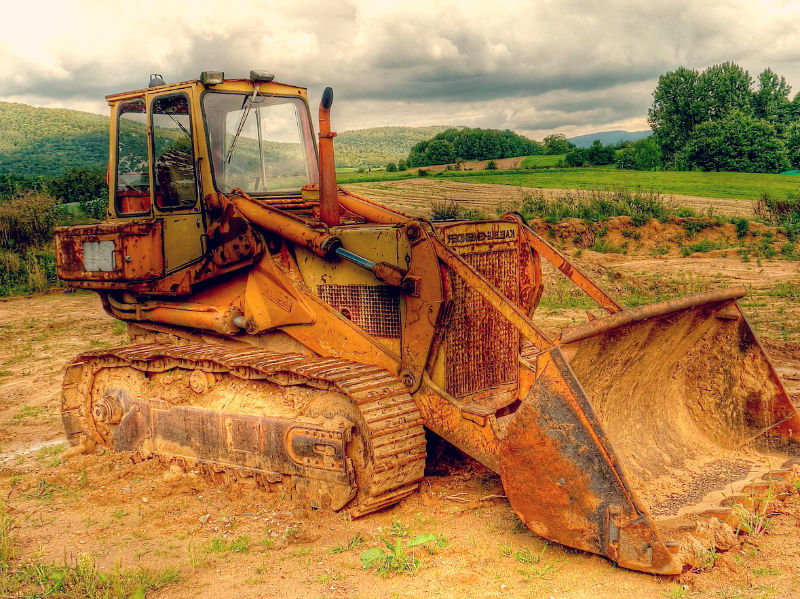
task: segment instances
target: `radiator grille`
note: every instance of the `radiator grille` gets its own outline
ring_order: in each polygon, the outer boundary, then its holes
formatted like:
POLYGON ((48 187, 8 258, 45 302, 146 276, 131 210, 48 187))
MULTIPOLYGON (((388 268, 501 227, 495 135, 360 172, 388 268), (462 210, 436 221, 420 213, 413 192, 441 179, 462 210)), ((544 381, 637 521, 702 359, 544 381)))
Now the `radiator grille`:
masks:
POLYGON ((337 311, 343 314, 371 336, 379 337, 400 338, 400 318, 399 299, 396 291, 387 286, 322 284, 317 286, 317 292, 320 299, 337 311))
MULTIPOLYGON (((453 288, 454 305, 451 318, 446 334, 446 390, 457 398, 507 384, 516 383, 518 374, 519 333, 506 320, 475 291, 468 287, 462 279, 455 274, 453 288)), ((482 274, 500 291, 515 303, 518 299, 518 263, 516 249, 465 254, 461 257, 482 274)))

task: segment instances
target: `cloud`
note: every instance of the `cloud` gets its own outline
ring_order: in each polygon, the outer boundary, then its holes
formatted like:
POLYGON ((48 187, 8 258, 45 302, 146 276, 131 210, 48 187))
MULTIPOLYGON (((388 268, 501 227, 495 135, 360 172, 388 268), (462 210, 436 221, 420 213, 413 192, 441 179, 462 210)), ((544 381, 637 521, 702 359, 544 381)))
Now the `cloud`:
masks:
POLYGON ((315 102, 326 84, 337 89, 336 126, 341 129, 391 124, 458 124, 510 128, 540 135, 556 129, 569 133, 629 125, 642 129, 658 75, 682 65, 697 68, 731 59, 756 74, 768 65, 800 86, 797 5, 791 2, 750 3, 738 0, 699 3, 688 0, 652 3, 616 0, 598 3, 587 0, 507 1, 501 4, 467 1, 418 1, 280 2, 259 0, 236 2, 138 0, 135 4, 82 0, 71 2, 20 2, 6 8, 4 34, 0 40, 0 97, 44 105, 88 108, 104 113, 104 94, 145 86, 149 72, 163 72, 168 80, 194 79, 203 69, 222 69, 230 76, 245 75, 251 67, 271 69, 279 80, 307 86, 315 102))

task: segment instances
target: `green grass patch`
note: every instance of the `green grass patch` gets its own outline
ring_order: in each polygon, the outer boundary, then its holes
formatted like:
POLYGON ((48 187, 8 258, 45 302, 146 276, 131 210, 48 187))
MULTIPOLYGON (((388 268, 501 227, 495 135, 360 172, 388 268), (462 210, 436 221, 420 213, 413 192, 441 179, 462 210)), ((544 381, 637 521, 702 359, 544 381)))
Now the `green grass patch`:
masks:
MULTIPOLYGON (((784 198, 797 191, 798 178, 773 174, 688 171, 644 171, 622 170, 611 167, 582 168, 554 168, 546 163, 537 168, 537 163, 556 159, 553 164, 562 156, 532 156, 523 160, 523 168, 514 170, 478 171, 444 171, 434 176, 467 183, 483 183, 509 185, 536 188, 575 189, 585 189, 601 187, 625 189, 629 191, 687 195, 701 197, 749 200, 757 200, 764 192, 774 197, 784 198)), ((414 173, 404 172, 389 173, 383 172, 344 174, 337 179, 339 183, 398 180, 414 177, 414 173)), ((792 205, 785 210, 793 210, 792 205)), ((779 211, 785 208, 776 207, 779 211)))
POLYGON ((565 159, 565 154, 543 155, 538 155, 528 156, 523 159, 521 166, 524 169, 534 169, 546 167, 552 167, 565 159))
POLYGON ((721 249, 722 245, 721 243, 708 240, 704 240, 687 246, 681 244, 680 249, 683 256, 689 256, 694 253, 707 253, 711 251, 721 249))

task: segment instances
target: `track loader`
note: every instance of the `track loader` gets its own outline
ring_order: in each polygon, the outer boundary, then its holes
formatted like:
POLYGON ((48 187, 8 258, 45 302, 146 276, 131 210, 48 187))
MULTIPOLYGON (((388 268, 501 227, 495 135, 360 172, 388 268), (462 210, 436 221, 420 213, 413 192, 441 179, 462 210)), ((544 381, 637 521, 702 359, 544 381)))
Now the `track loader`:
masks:
POLYGON ((222 73, 205 71, 199 80, 170 84, 154 76, 148 88, 107 96, 111 110, 108 220, 56 230, 58 276, 69 285, 96 291, 109 315, 128 323, 131 345, 81 354, 65 368, 61 413, 68 438, 79 452, 102 447, 205 472, 214 479, 246 479, 267 489, 281 486, 311 505, 361 516, 391 506, 418 490, 426 462, 426 429, 499 474, 511 507, 535 534, 573 548, 606 556, 626 569, 672 575, 691 565, 698 551, 721 545, 737 526, 737 506, 792 480, 798 469, 800 417, 737 302, 746 292, 736 286, 626 310, 512 212, 495 221, 430 223, 340 189, 335 180, 330 87, 322 96, 316 137, 305 89, 276 82, 270 74, 253 70, 247 79, 225 79, 222 73), (535 312, 543 291, 542 260, 550 262, 608 314, 549 336, 536 325, 535 312))

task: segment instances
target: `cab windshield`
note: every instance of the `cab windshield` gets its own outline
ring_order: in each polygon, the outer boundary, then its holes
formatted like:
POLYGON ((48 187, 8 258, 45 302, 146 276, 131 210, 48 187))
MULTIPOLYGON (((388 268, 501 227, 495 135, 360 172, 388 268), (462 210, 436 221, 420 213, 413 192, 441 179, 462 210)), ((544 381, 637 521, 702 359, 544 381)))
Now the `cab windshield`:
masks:
POLYGON ((202 101, 211 154, 212 166, 216 188, 223 193, 239 188, 250 194, 274 194, 297 193, 304 185, 317 182, 316 155, 306 105, 300 98, 238 93, 206 92, 202 101))

